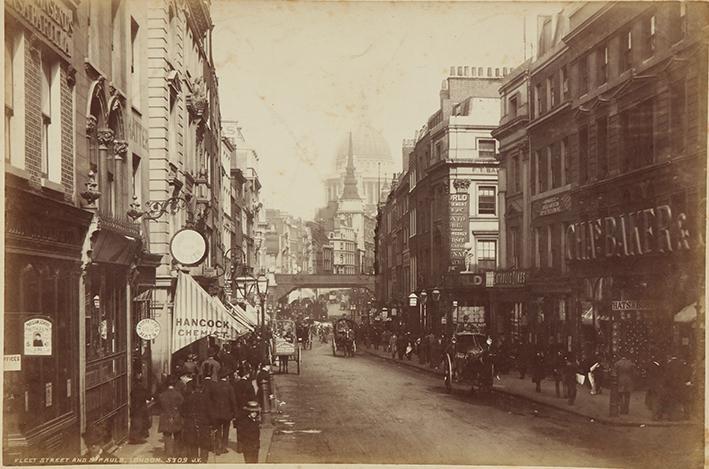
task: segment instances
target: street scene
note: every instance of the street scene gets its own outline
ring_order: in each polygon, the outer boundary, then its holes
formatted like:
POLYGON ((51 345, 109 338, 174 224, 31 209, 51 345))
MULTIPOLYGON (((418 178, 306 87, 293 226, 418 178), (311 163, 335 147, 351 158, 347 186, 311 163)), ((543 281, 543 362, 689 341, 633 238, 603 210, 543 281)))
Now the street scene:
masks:
POLYGON ((425 2, 205 0, 5 0, 4 5, 5 65, 3 466, 38 466, 183 464, 380 465, 631 468, 705 468, 707 129, 709 78, 709 4, 702 2, 425 2))

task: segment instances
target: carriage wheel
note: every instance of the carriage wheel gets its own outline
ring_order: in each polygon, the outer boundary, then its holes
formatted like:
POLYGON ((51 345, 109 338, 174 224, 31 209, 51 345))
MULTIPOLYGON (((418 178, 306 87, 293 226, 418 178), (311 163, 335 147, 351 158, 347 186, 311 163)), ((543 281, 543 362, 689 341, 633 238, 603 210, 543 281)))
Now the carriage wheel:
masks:
POLYGON ((445 388, 447 393, 452 393, 452 385, 453 375, 452 364, 451 359, 449 354, 446 354, 444 366, 444 374, 445 372, 444 382, 445 388))

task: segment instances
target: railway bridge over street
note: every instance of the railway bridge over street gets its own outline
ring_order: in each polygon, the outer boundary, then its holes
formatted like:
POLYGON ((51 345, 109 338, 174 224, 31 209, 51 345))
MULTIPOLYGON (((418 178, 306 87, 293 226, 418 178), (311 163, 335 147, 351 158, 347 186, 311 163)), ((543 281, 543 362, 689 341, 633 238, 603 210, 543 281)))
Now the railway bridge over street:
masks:
POLYGON ((352 275, 346 274, 339 275, 333 274, 279 274, 274 274, 275 280, 275 285, 269 285, 268 304, 275 304, 282 298, 294 290, 300 288, 308 288, 312 289, 319 288, 365 288, 374 294, 375 288, 375 275, 356 274, 352 275))

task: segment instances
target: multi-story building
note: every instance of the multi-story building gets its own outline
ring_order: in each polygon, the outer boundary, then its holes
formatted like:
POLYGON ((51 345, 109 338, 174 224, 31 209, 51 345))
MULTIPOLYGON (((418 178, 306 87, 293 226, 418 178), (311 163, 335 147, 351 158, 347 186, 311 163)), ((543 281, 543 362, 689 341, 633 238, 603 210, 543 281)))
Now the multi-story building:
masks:
MULTIPOLYGON (((529 95, 529 121, 526 138, 522 129, 514 130, 514 118, 505 116, 495 135, 508 144, 502 157, 507 168, 507 265, 529 269, 526 320, 530 328, 527 339, 542 344, 561 343, 571 351, 600 354, 611 361, 624 353, 641 366, 664 353, 682 353, 688 358, 703 357, 703 344, 687 325, 696 321, 704 286, 703 237, 705 222, 707 83, 707 36, 699 18, 706 17, 707 5, 683 2, 655 4, 589 2, 571 6, 550 23, 539 43, 551 46, 528 65, 529 95), (515 177, 515 134, 522 150, 527 140, 529 165, 515 177), (518 219, 528 220, 530 231, 512 248, 518 219), (517 204, 517 183, 529 203, 517 204), (523 211, 510 216, 512 206, 523 211)), ((501 90, 509 102, 516 78, 512 76, 501 90)))
POLYGON ((332 273, 337 275, 346 274, 356 274, 357 240, 356 231, 348 225, 342 225, 329 234, 330 243, 332 247, 332 273))
POLYGON ((132 367, 145 367, 150 358, 150 347, 133 334, 135 321, 149 312, 150 289, 154 284, 154 269, 160 256, 150 255, 147 222, 136 224, 126 215, 132 201, 148 199, 147 96, 140 80, 147 68, 144 54, 147 11, 141 2, 71 2, 49 1, 35 5, 24 2, 5 2, 5 85, 6 251, 5 344, 6 356, 17 357, 17 370, 5 369, 4 456, 48 456, 80 454, 80 435, 90 426, 103 425, 107 443, 125 438, 128 428, 128 399, 132 367))
MULTIPOLYGON (((153 354, 153 373, 157 378, 171 374, 171 358, 177 344, 184 345, 186 341, 173 340, 172 331, 177 292, 181 291, 180 282, 193 288, 191 278, 210 294, 219 294, 223 285, 224 251, 222 243, 222 211, 220 204, 222 178, 220 114, 216 72, 212 58, 210 3, 206 0, 186 0, 181 9, 169 0, 158 0, 147 4, 149 25, 146 30, 147 65, 142 83, 147 83, 148 96, 145 102, 145 113, 150 119, 149 137, 150 159, 150 200, 163 201, 172 197, 183 197, 185 209, 169 212, 150 223, 151 251, 163 255, 163 261, 158 269, 154 316, 165 333, 155 338, 153 354), (206 259, 196 267, 177 265, 170 252, 169 243, 175 233, 187 226, 193 227, 203 235, 208 247, 206 259), (180 273, 190 273, 187 278, 180 273)), ((206 349, 208 338, 202 338, 195 345, 206 349)), ((198 317, 206 312, 190 311, 198 317)))
POLYGON ((405 177, 393 179, 390 195, 382 206, 377 231, 377 281, 384 284, 378 290, 380 297, 389 308, 403 309, 408 312, 399 322, 423 330, 440 330, 443 323, 451 323, 454 319, 452 313, 474 315, 474 320, 482 326, 490 325, 489 300, 482 281, 484 272, 496 268, 498 261, 498 175, 497 144, 490 133, 498 125, 500 112, 498 88, 508 68, 453 67, 440 92, 440 107, 417 133, 414 141, 404 141, 401 154, 408 165, 405 177), (422 301, 414 309, 407 307, 410 293, 420 296, 422 301), (442 294, 428 303, 429 292, 436 290, 442 294), (404 215, 408 215, 408 223, 401 223, 404 215))

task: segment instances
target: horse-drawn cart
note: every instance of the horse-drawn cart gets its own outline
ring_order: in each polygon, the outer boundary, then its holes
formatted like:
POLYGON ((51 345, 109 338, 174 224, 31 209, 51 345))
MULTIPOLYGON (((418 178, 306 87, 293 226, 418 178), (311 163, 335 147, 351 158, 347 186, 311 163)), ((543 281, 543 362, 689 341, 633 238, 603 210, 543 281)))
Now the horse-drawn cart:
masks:
POLYGON ((356 333, 356 323, 350 319, 342 318, 335 322, 332 343, 332 350, 333 356, 336 356, 338 351, 342 351, 345 357, 353 357, 355 354, 357 346, 355 337, 356 333))
POLYGON ((447 393, 452 392, 453 383, 463 383, 471 385, 470 393, 478 391, 488 393, 492 390, 493 380, 493 364, 486 335, 475 332, 457 332, 448 349, 444 354, 443 360, 444 383, 447 393))
POLYGON ((278 359, 279 365, 279 370, 283 372, 288 372, 288 363, 292 361, 296 363, 297 374, 300 374, 301 356, 301 349, 295 334, 296 330, 295 323, 290 320, 275 320, 273 330, 272 353, 273 357, 278 359))

